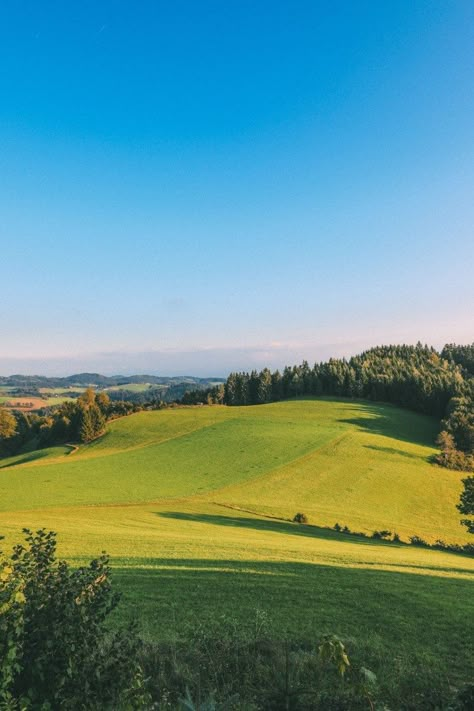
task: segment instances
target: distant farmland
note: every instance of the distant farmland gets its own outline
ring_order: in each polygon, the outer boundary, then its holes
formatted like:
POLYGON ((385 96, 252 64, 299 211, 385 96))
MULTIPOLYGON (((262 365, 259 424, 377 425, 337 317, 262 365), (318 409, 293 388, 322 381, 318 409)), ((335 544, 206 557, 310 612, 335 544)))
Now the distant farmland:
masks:
POLYGON ((21 397, 5 396, 0 396, 0 403, 3 407, 20 410, 33 410, 42 408, 48 406, 48 401, 40 397, 34 397, 26 395, 21 397))
POLYGON ((62 378, 50 378, 43 376, 26 376, 20 375, 4 377, 0 376, 0 404, 11 409, 31 410, 54 406, 71 399, 75 399, 89 387, 97 391, 106 391, 112 400, 126 400, 138 404, 160 400, 170 402, 180 400, 186 391, 206 389, 224 381, 218 378, 200 378, 188 376, 165 377, 150 375, 114 376, 109 377, 92 373, 83 373, 62 378))
POLYGON ((127 391, 136 393, 137 392, 144 392, 152 387, 160 387, 158 386, 153 386, 149 383, 126 383, 124 384, 117 385, 106 387, 105 390, 106 392, 113 391, 127 391))
POLYGON ((66 396, 38 397, 25 395, 23 396, 0 396, 0 405, 6 408, 11 409, 27 411, 38 410, 46 407, 50 407, 72 399, 72 398, 66 396))

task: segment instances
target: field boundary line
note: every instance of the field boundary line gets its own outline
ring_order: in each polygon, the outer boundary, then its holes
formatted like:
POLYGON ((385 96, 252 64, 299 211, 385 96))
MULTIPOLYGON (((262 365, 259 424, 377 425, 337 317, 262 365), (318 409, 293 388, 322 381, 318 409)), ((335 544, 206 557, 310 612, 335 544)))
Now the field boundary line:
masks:
MULTIPOLYGON (((241 511, 242 512, 251 514, 262 518, 274 520, 289 523, 287 522, 294 523, 291 519, 258 512, 248 509, 240 507, 236 505, 227 504, 211 501, 211 504, 231 510, 241 511)), ((295 523, 295 526, 300 525, 295 523)))
MULTIPOLYGON (((276 472, 294 464, 299 463, 316 455, 316 456, 324 454, 324 450, 329 447, 339 444, 344 439, 353 434, 352 432, 346 432, 341 435, 322 445, 313 449, 309 452, 287 462, 279 465, 250 479, 243 481, 229 484, 219 489, 215 489, 213 493, 219 493, 237 486, 238 487, 265 479, 265 478, 273 476, 276 472)), ((206 494, 194 495, 195 496, 206 496, 206 494)))
MULTIPOLYGON (((222 423, 217 421, 201 426, 200 426, 183 433, 165 438, 159 441, 154 441, 129 447, 125 449, 119 449, 112 451, 99 452, 95 454, 90 454, 84 457, 79 461, 84 461, 125 454, 126 453, 143 449, 153 446, 157 446, 195 433, 213 426, 217 426, 222 423)), ((59 456, 37 461, 26 462, 14 466, 18 467, 25 468, 47 465, 54 463, 57 464, 66 464, 69 457, 79 451, 83 445, 75 445, 68 443, 63 446, 71 447, 75 447, 74 450, 59 456)), ((228 422, 239 419, 236 417, 231 417, 221 422, 228 422)), ((94 441, 100 441, 109 431, 98 437, 94 441)), ((129 417, 126 415, 119 418, 115 418, 112 422, 129 417)), ((5 467, 6 470, 11 467, 5 467)), ((134 415, 139 413, 131 413, 134 415)))
MULTIPOLYGON (((220 422, 213 422, 190 430, 187 432, 165 438, 159 441, 147 442, 147 443, 113 451, 106 452, 95 455, 84 457, 84 460, 100 458, 124 454, 128 452, 135 451, 153 446, 158 446, 167 442, 181 438, 220 424, 220 422)), ((226 423, 232 420, 236 420, 239 418, 233 417, 225 420, 226 423)), ((98 442, 101 438, 100 436, 97 440, 98 442)), ((136 415, 141 413, 132 413, 136 415)))

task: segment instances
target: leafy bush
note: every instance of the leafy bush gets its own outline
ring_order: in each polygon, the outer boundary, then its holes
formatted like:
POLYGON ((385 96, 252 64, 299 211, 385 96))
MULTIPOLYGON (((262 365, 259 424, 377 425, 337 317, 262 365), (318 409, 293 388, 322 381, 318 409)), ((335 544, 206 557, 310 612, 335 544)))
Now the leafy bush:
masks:
POLYGON ((106 628, 105 620, 118 603, 118 596, 112 591, 108 558, 104 555, 79 569, 71 569, 66 562, 56 560, 56 533, 39 530, 35 534, 25 528, 26 545, 15 545, 12 555, 0 561, 0 707, 11 709, 61 708, 68 709, 119 708, 125 701, 131 709, 143 701, 143 680, 136 659, 139 640, 131 630, 110 634, 106 628))
POLYGON ((296 513, 293 519, 294 522, 302 524, 307 524, 308 522, 308 518, 305 513, 298 512, 300 513, 296 513))
POLYGON ((371 538, 381 540, 385 540, 389 539, 391 535, 391 531, 387 530, 382 530, 378 531, 374 531, 371 538))
POLYGON ((453 707, 453 711, 471 711, 474 707, 474 683, 469 683, 460 690, 456 696, 453 707))
POLYGON ((179 711, 229 711, 233 704, 238 702, 238 696, 226 700, 226 702, 218 705, 211 694, 205 701, 200 700, 194 701, 187 687, 185 698, 180 699, 179 704, 179 711))
POLYGON ((409 540, 412 545, 425 547, 429 547, 429 544, 422 538, 416 535, 409 537, 409 540))
POLYGON ((381 655, 384 659, 387 651, 372 640, 365 650, 358 649, 356 641, 327 635, 321 640, 278 641, 270 638, 271 624, 265 612, 260 609, 245 629, 234 617, 213 615, 190 628, 183 628, 180 640, 173 643, 144 643, 132 631, 111 634, 104 623, 119 599, 112 591, 107 557, 103 556, 77 571, 55 559, 56 536, 41 529, 35 533, 25 530, 27 546, 16 546, 11 557, 0 560, 0 709, 7 711, 98 710, 169 709, 221 711, 276 711, 285 709, 337 711, 396 708, 413 711, 424 708, 466 711, 472 708, 473 687, 468 685, 459 691, 454 690, 436 662, 430 657, 395 657, 390 660, 390 673, 379 673, 381 655), (366 661, 378 672, 377 676, 364 665, 366 661))

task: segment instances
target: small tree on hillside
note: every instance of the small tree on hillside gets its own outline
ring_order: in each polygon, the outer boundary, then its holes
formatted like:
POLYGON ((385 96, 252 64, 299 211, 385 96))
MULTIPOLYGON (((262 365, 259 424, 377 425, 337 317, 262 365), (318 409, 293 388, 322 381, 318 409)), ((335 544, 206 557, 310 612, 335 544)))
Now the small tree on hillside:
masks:
POLYGON ((455 448, 455 443, 453 435, 444 430, 439 433, 436 442, 442 453, 442 456, 448 456, 455 448))
MULTIPOLYGON (((457 507, 460 512, 465 515, 474 516, 474 477, 468 477, 463 480, 464 489, 460 498, 460 502, 457 507)), ((474 519, 463 519, 462 524, 467 527, 467 528, 470 533, 474 534, 474 519)))
POLYGON ((105 426, 106 421, 104 415, 97 405, 93 405, 89 410, 91 417, 92 425, 94 432, 94 437, 96 437, 103 433, 105 426))
POLYGON ((105 417, 97 406, 94 403, 92 406, 83 409, 82 418, 82 422, 80 430, 80 438, 82 442, 87 443, 93 440, 103 433, 105 426, 105 417))
POLYGON ((16 434, 17 428, 17 423, 16 419, 12 413, 8 410, 0 407, 0 444, 7 440, 11 438, 16 434))
POLYGON ((107 393, 102 391, 97 394, 95 398, 95 402, 104 416, 105 416, 109 413, 111 403, 110 398, 107 393))
POLYGON ((461 450, 457 449, 454 437, 450 432, 443 430, 438 436, 436 443, 440 447, 441 451, 435 458, 436 462, 442 466, 455 470, 464 471, 474 471, 474 459, 473 455, 461 450))
POLYGON ((14 415, 7 409, 0 408, 0 455, 7 455, 15 453, 15 447, 18 440, 18 432, 17 421, 14 415))
POLYGON ((82 415, 82 422, 80 430, 80 438, 82 442, 86 443, 90 442, 94 439, 95 435, 94 427, 90 410, 85 408, 82 415))
POLYGON ((79 404, 83 404, 84 406, 89 407, 95 403, 96 397, 94 389, 89 387, 79 396, 78 401, 79 404))

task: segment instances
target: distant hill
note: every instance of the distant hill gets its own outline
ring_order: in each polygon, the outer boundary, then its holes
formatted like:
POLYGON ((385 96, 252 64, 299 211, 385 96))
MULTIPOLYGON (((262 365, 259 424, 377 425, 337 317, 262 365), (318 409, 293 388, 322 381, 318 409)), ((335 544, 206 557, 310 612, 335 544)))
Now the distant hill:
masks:
POLYGON ((106 391, 112 400, 125 400, 139 404, 156 400, 170 402, 181 399, 186 392, 206 390, 224 382, 224 379, 214 378, 202 378, 191 376, 158 376, 154 375, 106 376, 96 373, 80 373, 65 377, 32 376, 17 374, 9 376, 0 376, 0 403, 8 407, 16 404, 15 398, 36 398, 33 409, 38 409, 50 405, 55 405, 64 400, 77 397, 88 387, 106 391))
POLYGON ((137 375, 125 376, 121 375, 107 376, 96 373, 80 373, 65 377, 51 377, 36 375, 31 376, 27 375, 16 374, 9 376, 0 376, 0 386, 15 388, 56 388, 80 386, 91 386, 104 388, 120 385, 144 383, 154 385, 175 385, 184 383, 192 385, 198 385, 209 386, 224 382, 224 378, 200 378, 192 376, 173 376, 169 377, 150 375, 137 375))

